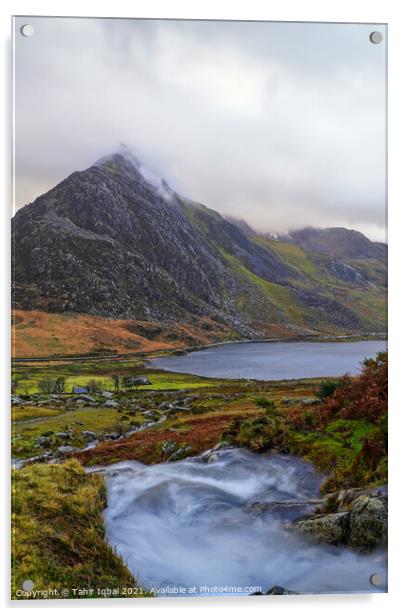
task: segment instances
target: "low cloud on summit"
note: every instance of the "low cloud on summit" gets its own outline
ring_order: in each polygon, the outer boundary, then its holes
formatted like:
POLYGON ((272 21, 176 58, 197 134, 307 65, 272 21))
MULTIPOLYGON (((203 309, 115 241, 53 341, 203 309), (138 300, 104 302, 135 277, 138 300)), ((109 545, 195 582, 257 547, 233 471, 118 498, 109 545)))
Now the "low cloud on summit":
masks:
POLYGON ((16 62, 16 208, 23 206, 76 170, 84 169, 125 142, 142 162, 163 176, 176 191, 225 214, 244 219, 258 230, 280 232, 307 225, 357 228, 373 239, 385 239, 385 43, 372 45, 368 34, 375 28, 386 34, 384 26, 324 24, 209 22, 60 18, 16 18, 16 62), (29 19, 36 31, 32 38, 21 37, 19 27, 29 19))

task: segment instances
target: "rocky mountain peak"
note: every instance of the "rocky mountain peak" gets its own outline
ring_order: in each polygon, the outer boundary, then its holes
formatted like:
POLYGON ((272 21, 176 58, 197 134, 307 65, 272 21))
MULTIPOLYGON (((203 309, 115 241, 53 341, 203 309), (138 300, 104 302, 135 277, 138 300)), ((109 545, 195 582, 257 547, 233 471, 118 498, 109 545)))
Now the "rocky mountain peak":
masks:
POLYGON ((123 174, 131 176, 135 173, 139 176, 163 198, 167 201, 171 201, 175 197, 175 193, 164 179, 155 171, 139 159, 125 144, 121 144, 120 148, 116 152, 102 157, 95 162, 94 166, 100 167, 112 171, 113 173, 118 171, 123 174))
POLYGON ((385 297, 386 269, 385 248, 352 231, 332 229, 296 232, 278 242, 269 242, 244 224, 231 222, 213 210, 181 197, 158 175, 124 146, 85 170, 75 172, 34 202, 18 211, 12 221, 13 255, 13 304, 17 309, 89 314, 101 317, 143 320, 161 323, 193 323, 195 319, 210 317, 246 337, 266 335, 266 331, 306 331, 330 331, 334 332, 383 331, 385 323, 381 308, 385 297), (367 292, 367 311, 356 298, 365 297, 367 292), (290 243, 301 247, 302 251, 291 251, 290 243))

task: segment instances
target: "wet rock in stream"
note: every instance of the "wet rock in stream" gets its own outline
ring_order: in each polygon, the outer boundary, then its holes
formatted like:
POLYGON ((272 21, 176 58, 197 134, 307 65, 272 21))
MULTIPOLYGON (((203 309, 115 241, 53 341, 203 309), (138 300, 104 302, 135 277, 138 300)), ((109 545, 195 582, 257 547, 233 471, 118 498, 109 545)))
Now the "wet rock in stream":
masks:
POLYGON ((386 547, 388 531, 388 498, 386 486, 373 489, 355 489, 345 490, 327 495, 323 500, 315 515, 309 515, 294 521, 294 528, 309 539, 315 542, 324 542, 332 544, 344 544, 362 552, 367 552, 386 547))

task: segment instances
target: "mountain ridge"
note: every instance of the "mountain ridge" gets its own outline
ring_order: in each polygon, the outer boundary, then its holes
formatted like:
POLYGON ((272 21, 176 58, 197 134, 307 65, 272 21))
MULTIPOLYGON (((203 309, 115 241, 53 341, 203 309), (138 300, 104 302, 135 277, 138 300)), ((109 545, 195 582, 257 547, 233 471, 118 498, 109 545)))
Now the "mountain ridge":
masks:
POLYGON ((18 211, 12 221, 13 263, 13 304, 16 309, 87 314, 104 318, 129 319, 170 324, 208 318, 244 337, 264 337, 277 326, 296 334, 320 333, 347 334, 385 330, 386 251, 358 232, 306 229, 276 239, 259 234, 241 224, 237 224, 206 206, 180 196, 162 179, 152 173, 136 159, 116 153, 99 160, 86 170, 74 172, 49 191, 18 211), (325 246, 332 246, 337 232, 336 250, 328 253, 325 246), (358 249, 352 245, 356 238, 358 249), (342 232, 347 239, 342 243, 342 232))

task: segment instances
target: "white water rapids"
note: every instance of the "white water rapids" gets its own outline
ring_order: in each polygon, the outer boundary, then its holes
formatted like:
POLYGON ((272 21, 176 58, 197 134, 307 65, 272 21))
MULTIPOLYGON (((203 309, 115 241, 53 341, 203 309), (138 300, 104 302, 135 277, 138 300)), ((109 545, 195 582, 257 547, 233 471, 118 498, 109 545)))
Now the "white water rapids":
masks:
POLYGON ((294 591, 308 593, 343 592, 374 592, 379 590, 370 584, 370 576, 377 573, 386 578, 385 554, 361 555, 345 547, 311 545, 286 528, 286 520, 309 512, 312 506, 308 504, 261 514, 247 509, 254 502, 287 502, 317 499, 322 478, 312 465, 292 456, 282 455, 259 455, 240 449, 219 450, 216 460, 209 464, 198 458, 147 466, 137 462, 122 462, 102 469, 106 477, 108 504, 105 514, 107 538, 131 569, 139 584, 165 594, 176 594, 180 586, 194 594, 235 593, 235 586, 242 595, 260 587, 263 593, 276 584, 294 591))

